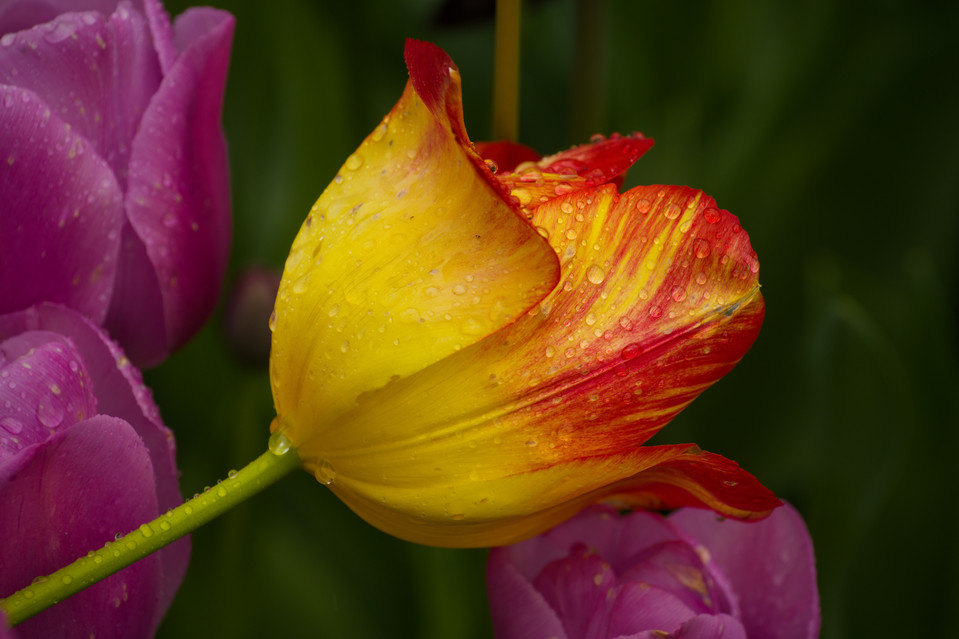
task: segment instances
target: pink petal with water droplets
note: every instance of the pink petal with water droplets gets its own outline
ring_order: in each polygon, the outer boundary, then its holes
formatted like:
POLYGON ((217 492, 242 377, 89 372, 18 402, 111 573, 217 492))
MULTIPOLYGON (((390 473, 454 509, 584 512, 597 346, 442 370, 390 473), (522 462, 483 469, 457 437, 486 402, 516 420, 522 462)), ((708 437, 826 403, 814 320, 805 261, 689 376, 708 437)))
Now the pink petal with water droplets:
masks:
MULTIPOLYGON (((153 301, 142 309, 130 304, 114 305, 106 326, 124 343, 131 358, 144 365, 153 365, 195 333, 207 318, 218 297, 228 255, 231 223, 225 140, 219 122, 234 23, 233 17, 222 11, 206 10, 189 12, 178 19, 176 27, 195 37, 174 62, 144 116, 133 144, 126 207, 132 227, 155 272, 153 281, 147 263, 133 255, 123 266, 132 275, 119 283, 118 299, 127 300, 143 294, 153 301), (149 323, 157 294, 162 300, 164 330, 149 341, 135 342, 144 322, 149 323)), ((131 248, 137 240, 130 238, 131 248)))
POLYGON ((0 481, 14 473, 22 462, 21 451, 32 445, 42 444, 55 432, 67 428, 76 422, 96 415, 96 399, 91 381, 80 354, 69 339, 56 333, 43 331, 31 331, 0 341, 0 440, 0 481))
MULTIPOLYGON (((52 434, 46 442, 34 445, 22 453, 28 460, 15 475, 0 483, 3 506, 0 510, 0 528, 7 536, 0 546, 0 596, 7 596, 31 583, 34 577, 50 573, 158 515, 153 470, 148 453, 136 433, 121 419, 101 415, 85 420, 52 434)), ((160 555, 152 555, 17 626, 19 635, 62 638, 111 637, 151 637, 160 619, 156 584, 162 579, 163 566, 160 555)))
POLYGON ((9 41, 8 46, 0 46, 0 82, 36 92, 57 117, 70 124, 72 132, 83 140, 86 153, 97 153, 106 160, 116 176, 122 190, 125 186, 127 165, 133 139, 147 105, 160 83, 160 71, 145 20, 139 12, 122 7, 111 15, 103 15, 93 11, 61 14, 50 22, 22 32, 5 36, 9 41))
POLYGON ((99 322, 105 317, 115 276, 123 216, 121 189, 107 163, 33 92, 15 87, 0 86, 0 197, 5 211, 0 218, 0 273, 0 313, 14 311, 42 301, 65 303, 99 322))
MULTIPOLYGON (((77 370, 67 360, 67 369, 74 375, 86 374, 96 398, 96 412, 121 418, 134 429, 147 448, 155 475, 157 501, 162 512, 182 503, 175 460, 175 444, 172 432, 164 426, 150 391, 143 383, 141 374, 106 335, 88 319, 65 307, 48 304, 44 304, 21 312, 0 316, 0 341, 22 334, 55 332, 69 340, 81 357, 77 370)), ((189 540, 185 538, 159 551, 164 563, 161 609, 165 611, 183 578, 189 554, 189 540)))

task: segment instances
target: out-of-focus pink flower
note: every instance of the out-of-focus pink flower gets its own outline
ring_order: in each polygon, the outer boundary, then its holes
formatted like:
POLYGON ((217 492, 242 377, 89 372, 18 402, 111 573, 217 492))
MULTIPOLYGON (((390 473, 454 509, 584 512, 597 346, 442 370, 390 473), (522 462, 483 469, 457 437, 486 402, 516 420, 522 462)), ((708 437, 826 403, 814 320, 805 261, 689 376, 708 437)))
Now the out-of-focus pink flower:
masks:
POLYGON ((812 542, 800 514, 787 503, 764 520, 752 522, 724 520, 705 510, 682 509, 667 517, 641 510, 625 516, 606 506, 594 506, 544 534, 521 543, 491 550, 487 571, 488 592, 497 639, 649 639, 666 637, 691 638, 810 639, 818 636, 820 618, 812 542))
MULTIPOLYGON (((49 574, 180 503, 173 434, 162 423, 158 411, 140 375, 114 343, 88 319, 63 306, 45 304, 0 317, 0 539, 0 598, 29 585, 36 576, 49 574)), ((18 637, 151 637, 170 604, 186 570, 190 542, 185 538, 138 562, 17 626, 18 637)))
POLYGON ((15 311, 43 301, 58 302, 80 311, 105 328, 138 366, 155 365, 198 330, 216 303, 228 255, 231 230, 227 159, 220 117, 234 24, 231 14, 210 8, 188 9, 172 25, 158 0, 13 2, 0 3, 0 313, 15 311))

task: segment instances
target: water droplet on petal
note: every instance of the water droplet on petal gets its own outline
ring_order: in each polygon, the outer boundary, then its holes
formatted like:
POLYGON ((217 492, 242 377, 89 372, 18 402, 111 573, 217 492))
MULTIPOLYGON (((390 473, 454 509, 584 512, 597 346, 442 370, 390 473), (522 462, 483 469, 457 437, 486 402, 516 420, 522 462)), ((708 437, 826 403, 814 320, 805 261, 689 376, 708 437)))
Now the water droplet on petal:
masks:
POLYGON ((625 360, 632 359, 638 356, 641 352, 641 347, 636 344, 628 344, 621 352, 621 357, 625 360))
POLYGON ((675 203, 671 203, 666 206, 664 213, 664 216, 668 219, 672 220, 678 218, 681 212, 681 208, 675 203))
POLYGON ((357 154, 353 154, 348 157, 345 163, 345 168, 349 170, 356 170, 360 168, 363 163, 363 158, 357 154))
POLYGON ((711 224, 714 224, 719 222, 721 218, 720 212, 715 208, 707 208, 704 212, 704 217, 707 222, 711 224))
POLYGON ((649 310, 649 315, 653 318, 658 318, 662 316, 663 312, 662 308, 658 306, 652 306, 649 310))
POLYGON ((21 433, 24 426, 22 422, 15 418, 9 416, 0 417, 0 426, 9 433, 15 435, 21 433))
POLYGON ((695 247, 695 253, 696 257, 702 259, 707 257, 710 253, 710 246, 708 241, 701 238, 696 240, 695 247))
POLYGON ((271 313, 268 323, 271 332, 275 330, 277 319, 277 314, 275 310, 271 313))
POLYGON ((588 267, 586 274, 588 280, 592 283, 597 285, 602 283, 605 278, 605 271, 600 267, 594 264, 588 267))
POLYGON ((322 484, 329 485, 333 483, 336 475, 336 471, 328 460, 322 459, 318 465, 314 474, 317 480, 322 484))
POLYGON ((64 416, 64 409, 60 404, 46 403, 41 403, 37 409, 37 418, 46 428, 54 429, 62 423, 64 416))
POLYGON ((687 295, 687 291, 683 287, 677 286, 672 288, 671 295, 672 299, 676 302, 681 302, 685 300, 687 295))

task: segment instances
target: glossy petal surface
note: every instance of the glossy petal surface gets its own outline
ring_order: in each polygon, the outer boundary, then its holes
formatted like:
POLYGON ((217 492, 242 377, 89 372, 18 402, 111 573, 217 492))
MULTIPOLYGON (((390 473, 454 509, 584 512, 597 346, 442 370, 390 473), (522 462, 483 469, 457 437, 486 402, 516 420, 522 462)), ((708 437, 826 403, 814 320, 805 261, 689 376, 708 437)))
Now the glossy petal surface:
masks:
POLYGON ((742 621, 749 637, 776 639, 796 638, 809 639, 819 636, 820 617, 814 553, 811 539, 800 514, 791 505, 787 504, 772 513, 768 518, 754 525, 728 520, 720 520, 708 513, 685 510, 673 514, 669 519, 709 551, 709 556, 727 578, 738 596, 742 614, 742 621))
POLYGON ((225 140, 219 123, 234 25, 231 14, 211 9, 194 9, 178 17, 174 27, 183 48, 160 84, 142 118, 137 135, 132 142, 126 208, 130 224, 124 228, 125 251, 121 254, 123 272, 105 325, 120 342, 128 344, 129 357, 150 366, 195 333, 210 314, 217 298, 228 255, 231 230, 229 190, 225 140), (144 342, 144 326, 152 326, 162 317, 162 326, 150 332, 155 342, 144 342))
POLYGON ((304 458, 315 460, 344 434, 338 418, 356 406, 362 395, 422 369, 502 328, 529 309, 553 287, 559 274, 556 256, 530 225, 508 203, 486 166, 462 139, 458 72, 446 57, 429 59, 427 69, 411 66, 411 80, 399 103, 344 165, 313 208, 293 244, 277 299, 271 368, 279 428, 290 437, 304 458))
MULTIPOLYGON (((65 432, 75 424, 99 414, 119 418, 135 435, 148 456, 152 480, 150 491, 159 508, 153 514, 140 520, 137 524, 181 503, 172 432, 164 426, 150 392, 144 385, 140 373, 109 338, 88 319, 65 307, 46 304, 0 317, 0 360, 6 365, 0 372, 0 475, 0 481, 15 475, 32 458, 23 452, 33 447, 42 447, 53 434, 65 432)), ((190 550, 189 539, 183 539, 156 553, 161 562, 156 585, 159 616, 168 608, 185 573, 190 550)))
MULTIPOLYGON (((28 561, 23 561, 27 536, 21 536, 16 544, 0 544, 0 595, 5 596, 29 584, 34 577, 55 571, 61 567, 157 515, 153 470, 147 451, 133 429, 121 419, 99 415, 55 433, 50 439, 25 451, 26 462, 15 475, 0 481, 3 503, 0 513, 0 528, 7 535, 29 531, 28 561)), ((47 614, 41 614, 24 622, 16 631, 23 636, 46 637, 149 637, 158 622, 158 585, 162 577, 161 555, 150 556, 59 604, 47 614)))

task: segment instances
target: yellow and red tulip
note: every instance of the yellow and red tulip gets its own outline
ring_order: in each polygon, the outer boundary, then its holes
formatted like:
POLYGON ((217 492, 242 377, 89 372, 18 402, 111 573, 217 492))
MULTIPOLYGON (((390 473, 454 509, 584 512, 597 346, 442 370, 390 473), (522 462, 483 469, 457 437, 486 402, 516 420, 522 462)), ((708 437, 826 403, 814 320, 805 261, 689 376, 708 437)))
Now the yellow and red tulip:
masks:
POLYGON ((411 79, 398 103, 343 166, 312 209, 293 244, 274 309, 271 375, 277 417, 270 429, 290 440, 305 467, 369 523, 400 538, 437 546, 488 546, 512 543, 541 532, 597 500, 627 507, 671 508, 698 505, 741 520, 761 517, 780 504, 771 492, 733 462, 692 445, 642 445, 701 392, 739 362, 759 331, 765 309, 757 278, 758 261, 737 219, 700 191, 678 186, 645 186, 618 193, 619 177, 653 142, 638 135, 605 139, 541 160, 497 167, 490 157, 506 158, 518 149, 485 147, 486 159, 469 140, 463 122, 459 71, 445 53, 431 44, 409 41, 405 52, 411 79))

